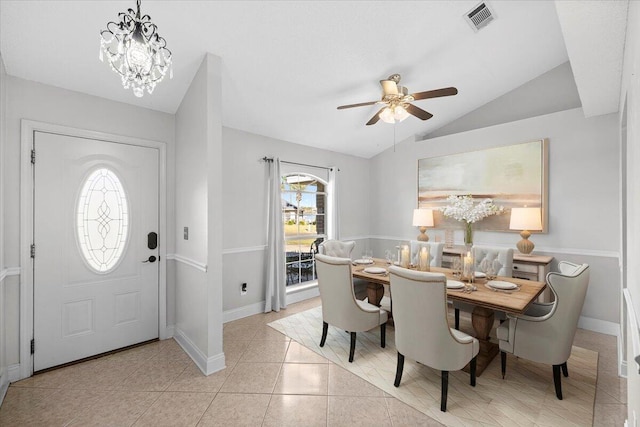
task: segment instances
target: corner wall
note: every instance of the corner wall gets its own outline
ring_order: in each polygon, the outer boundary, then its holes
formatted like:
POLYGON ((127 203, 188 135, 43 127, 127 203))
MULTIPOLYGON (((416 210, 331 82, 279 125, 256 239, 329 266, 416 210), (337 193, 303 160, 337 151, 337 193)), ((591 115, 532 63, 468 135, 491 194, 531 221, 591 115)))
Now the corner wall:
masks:
MULTIPOLYGON (((636 316, 640 315, 640 264, 633 261, 640 258, 640 192, 640 39, 640 3, 631 1, 629 5, 619 112, 623 113, 626 101, 627 106, 626 139, 627 158, 621 158, 621 162, 626 162, 626 195, 626 208, 627 230, 626 236, 627 248, 627 291, 633 304, 625 308, 628 311, 634 309, 636 316)), ((637 335, 639 325, 632 325, 627 320, 623 318, 626 347, 627 375, 628 417, 629 425, 634 425, 634 418, 640 423, 640 365, 633 360, 640 355, 640 349, 637 342, 634 346, 632 328, 636 328, 637 335)))
MULTIPOLYGON (((417 164, 419 159, 525 142, 545 138, 549 138, 549 234, 535 234, 530 238, 536 244, 535 253, 550 255, 559 260, 590 263, 591 269, 591 281, 582 313, 581 326, 600 332, 617 335, 619 330, 620 299, 619 244, 619 208, 620 204, 618 167, 620 148, 618 134, 618 115, 614 114, 585 119, 581 108, 416 142, 408 140, 398 145, 395 153, 388 150, 371 159, 372 178, 370 185, 373 191, 369 208, 372 214, 371 228, 374 239, 373 246, 378 256, 397 244, 399 240, 415 239, 417 229, 411 226, 411 212, 417 205, 417 164)), ((513 247, 520 238, 517 233, 476 232, 473 243, 480 244, 513 247)), ((427 231, 432 239, 444 239, 443 231, 431 229, 427 231)), ((456 232, 456 240, 462 243, 462 228, 456 232)))
POLYGON ((208 375, 225 367, 222 345, 222 208, 220 204, 222 189, 221 67, 221 59, 207 53, 175 115, 176 129, 176 219, 175 288, 176 308, 175 338, 203 372, 208 375), (184 227, 188 227, 188 238, 184 233, 184 227))
POLYGON ((5 315, 7 309, 5 305, 5 293, 4 288, 7 272, 5 268, 4 257, 4 229, 3 225, 4 219, 4 208, 5 206, 3 198, 4 178, 4 169, 2 161, 4 157, 5 134, 6 98, 6 88, 5 84, 6 78, 6 73, 4 63, 0 53, 0 406, 2 403, 9 383, 6 359, 6 336, 5 315))

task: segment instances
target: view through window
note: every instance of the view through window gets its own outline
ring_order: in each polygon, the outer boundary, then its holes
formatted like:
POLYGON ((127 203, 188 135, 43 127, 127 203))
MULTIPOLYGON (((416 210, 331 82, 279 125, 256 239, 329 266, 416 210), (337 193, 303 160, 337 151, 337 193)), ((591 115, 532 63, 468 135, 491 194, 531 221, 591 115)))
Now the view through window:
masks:
POLYGON ((313 176, 301 174, 292 174, 283 176, 281 185, 282 205, 282 218, 285 237, 286 265, 286 286, 293 286, 316 279, 315 258, 317 247, 326 237, 326 183, 313 176))

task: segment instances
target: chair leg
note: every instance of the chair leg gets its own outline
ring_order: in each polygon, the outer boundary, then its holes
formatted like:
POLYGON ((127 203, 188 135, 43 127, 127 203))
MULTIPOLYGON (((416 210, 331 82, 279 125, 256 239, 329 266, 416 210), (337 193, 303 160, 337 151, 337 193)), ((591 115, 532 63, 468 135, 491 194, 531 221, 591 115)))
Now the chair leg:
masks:
POLYGON ((471 360, 470 365, 470 385, 473 387, 477 386, 476 385, 476 376, 477 360, 477 356, 476 356, 471 360))
POLYGON ((568 377, 568 370, 567 363, 565 362, 561 365, 562 369, 562 374, 563 372, 564 377, 568 377))
POLYGON ((395 387, 399 387, 401 380, 403 372, 404 360, 404 355, 398 352, 397 355, 397 366, 396 375, 395 379, 394 384, 395 387))
POLYGON ((441 376, 441 410, 442 412, 446 412, 447 401, 448 389, 448 376, 449 372, 447 371, 442 371, 441 376))
POLYGON ((351 332, 350 334, 351 338, 350 345, 350 350, 349 361, 350 363, 353 362, 355 350, 356 340, 356 332, 351 332))
POLYGON ((560 376, 561 365, 553 365, 553 375, 556 394, 556 395, 559 400, 563 400, 561 384, 561 374, 560 376))
POLYGON ((386 321, 385 323, 380 325, 381 341, 381 347, 384 348, 386 347, 386 321))
POLYGON ((454 311, 454 328, 457 330, 459 330, 459 325, 460 313, 459 309, 455 308, 454 311))
POLYGON ((502 379, 504 379, 506 372, 506 362, 507 356, 506 352, 502 351, 501 352, 501 367, 502 379))
POLYGON ((320 344, 320 347, 323 347, 325 344, 327 335, 328 327, 328 323, 327 323, 323 321, 323 329, 322 336, 320 344))

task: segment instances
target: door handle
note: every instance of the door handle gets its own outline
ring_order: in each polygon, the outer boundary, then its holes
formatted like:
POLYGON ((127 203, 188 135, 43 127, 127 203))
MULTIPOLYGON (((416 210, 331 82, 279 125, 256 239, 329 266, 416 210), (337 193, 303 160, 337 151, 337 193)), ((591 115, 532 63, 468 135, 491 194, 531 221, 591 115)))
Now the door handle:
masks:
POLYGON ((155 256, 151 255, 147 260, 142 261, 142 263, 144 263, 151 262, 151 263, 155 262, 157 258, 155 256))

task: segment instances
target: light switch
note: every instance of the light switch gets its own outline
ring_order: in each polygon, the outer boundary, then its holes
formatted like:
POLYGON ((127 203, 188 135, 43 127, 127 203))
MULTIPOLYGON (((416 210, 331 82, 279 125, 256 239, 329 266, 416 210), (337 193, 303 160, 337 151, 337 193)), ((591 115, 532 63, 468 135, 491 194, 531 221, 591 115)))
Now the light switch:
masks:
POLYGON ((184 227, 183 236, 184 240, 188 240, 189 236, 189 231, 188 227, 184 227))

